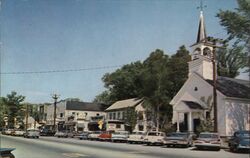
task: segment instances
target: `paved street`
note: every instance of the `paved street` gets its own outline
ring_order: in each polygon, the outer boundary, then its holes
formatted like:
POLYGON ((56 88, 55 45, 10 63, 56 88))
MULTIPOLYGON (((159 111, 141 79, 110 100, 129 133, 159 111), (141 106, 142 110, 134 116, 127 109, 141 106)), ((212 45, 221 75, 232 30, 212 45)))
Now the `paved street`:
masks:
POLYGON ((46 137, 42 137, 39 139, 28 139, 20 137, 13 137, 9 136, 1 135, 1 148, 6 147, 15 148, 17 149, 13 152, 17 158, 201 158, 199 157, 206 158, 249 158, 248 154, 239 154, 231 153, 227 151, 223 150, 219 151, 201 151, 195 150, 191 148, 187 149, 183 148, 170 148, 150 146, 137 145, 117 143, 105 142, 92 141, 80 140, 72 138, 66 138, 46 137))

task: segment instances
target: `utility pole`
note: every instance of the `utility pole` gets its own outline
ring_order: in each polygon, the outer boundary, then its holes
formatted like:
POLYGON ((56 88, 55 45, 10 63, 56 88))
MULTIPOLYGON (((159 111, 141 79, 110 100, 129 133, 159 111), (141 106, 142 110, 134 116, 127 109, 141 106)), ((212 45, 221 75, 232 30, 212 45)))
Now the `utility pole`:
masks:
POLYGON ((56 94, 53 94, 52 97, 54 100, 54 114, 53 127, 53 131, 56 131, 56 111, 57 103, 57 99, 60 97, 56 94))
POLYGON ((216 132, 218 132, 218 123, 217 106, 217 75, 216 54, 216 48, 221 48, 225 49, 225 47, 221 46, 217 46, 217 42, 223 43, 223 40, 222 39, 218 39, 211 37, 209 37, 205 40, 212 41, 212 44, 208 43, 212 48, 213 46, 212 57, 213 74, 213 104, 214 112, 213 110, 214 118, 214 127, 213 131, 216 132))
POLYGON ((26 108, 25 117, 26 118, 25 121, 25 131, 27 134, 28 124, 28 104, 26 104, 26 108))
POLYGON ((213 73, 213 96, 214 112, 214 132, 217 132, 218 130, 218 126, 217 121, 218 123, 217 119, 218 121, 217 114, 217 90, 216 92, 217 86, 217 73, 216 69, 217 71, 216 66, 216 39, 213 39, 213 50, 212 57, 213 73))

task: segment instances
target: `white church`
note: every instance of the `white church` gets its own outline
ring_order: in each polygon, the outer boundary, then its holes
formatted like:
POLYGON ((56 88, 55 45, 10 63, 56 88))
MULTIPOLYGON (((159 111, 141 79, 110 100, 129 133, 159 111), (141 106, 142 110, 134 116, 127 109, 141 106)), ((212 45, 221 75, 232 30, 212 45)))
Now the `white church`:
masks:
MULTIPOLYGON (((192 60, 188 63, 189 67, 189 75, 187 80, 179 91, 171 101, 170 103, 173 107, 173 115, 172 122, 177 124, 177 131, 182 131, 195 132, 200 122, 208 117, 213 118, 213 73, 212 54, 213 48, 211 43, 206 42, 207 40, 203 14, 201 10, 200 15, 198 33, 196 43, 191 46, 192 55, 192 60)), ((245 80, 216 76, 217 104, 217 115, 218 131, 221 136, 231 136, 235 130, 250 130, 250 82, 245 80)))

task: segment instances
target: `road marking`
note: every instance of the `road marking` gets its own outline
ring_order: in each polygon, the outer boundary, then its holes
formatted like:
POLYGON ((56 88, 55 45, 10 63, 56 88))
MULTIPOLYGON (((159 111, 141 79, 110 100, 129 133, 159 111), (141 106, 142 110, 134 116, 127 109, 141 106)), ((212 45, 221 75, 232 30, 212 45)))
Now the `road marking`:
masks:
POLYGON ((62 155, 73 158, 84 157, 88 156, 88 155, 77 153, 63 153, 62 155))

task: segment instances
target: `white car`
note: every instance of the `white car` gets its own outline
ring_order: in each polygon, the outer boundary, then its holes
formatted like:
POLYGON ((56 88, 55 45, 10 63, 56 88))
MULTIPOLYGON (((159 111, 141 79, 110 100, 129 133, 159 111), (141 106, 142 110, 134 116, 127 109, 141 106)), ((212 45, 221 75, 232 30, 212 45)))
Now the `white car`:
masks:
POLYGON ((133 133, 129 135, 128 139, 128 143, 143 143, 145 135, 146 135, 145 132, 141 132, 139 131, 137 132, 133 132, 133 133))
POLYGON ((25 131, 21 130, 15 130, 13 134, 15 136, 24 136, 25 131))
POLYGON ((99 140, 99 136, 101 133, 101 131, 95 131, 91 132, 88 136, 88 139, 91 140, 99 140))
POLYGON ((7 129, 5 132, 6 135, 11 135, 14 131, 14 129, 7 129))
POLYGON ((161 132, 153 131, 152 132, 148 132, 144 139, 144 143, 147 145, 163 145, 164 143, 165 133, 161 132))
POLYGON ((122 142, 127 142, 128 136, 129 136, 129 132, 127 131, 119 131, 112 133, 111 140, 113 142, 119 142, 117 141, 122 142))
POLYGON ((60 138, 67 138, 68 136, 68 134, 64 131, 57 131, 54 136, 60 138))
POLYGON ((27 138, 39 138, 39 130, 33 129, 28 129, 27 132, 24 133, 24 137, 27 138))

